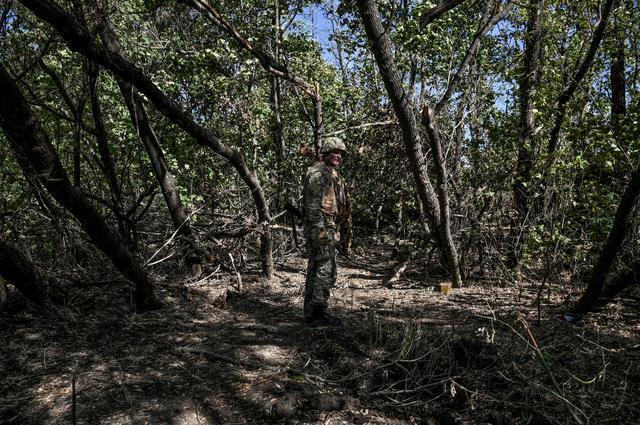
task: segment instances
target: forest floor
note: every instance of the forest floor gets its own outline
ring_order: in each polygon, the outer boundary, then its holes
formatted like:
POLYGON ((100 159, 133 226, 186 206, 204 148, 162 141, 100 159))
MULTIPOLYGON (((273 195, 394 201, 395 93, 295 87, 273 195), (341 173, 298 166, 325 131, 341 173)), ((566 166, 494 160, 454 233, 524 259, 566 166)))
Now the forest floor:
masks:
POLYGON ((237 423, 472 424, 636 424, 640 415, 640 320, 637 300, 622 300, 574 324, 555 319, 568 295, 557 288, 543 294, 538 323, 537 284, 475 283, 446 295, 434 290, 444 279, 435 275, 425 279, 424 265, 411 262, 398 281, 389 287, 385 282, 400 262, 392 257, 392 245, 372 242, 366 252, 339 259, 338 285, 332 293, 330 310, 344 320, 343 327, 317 330, 303 325, 301 310, 306 260, 292 254, 279 261, 276 277, 267 283, 250 267, 241 271, 243 286, 239 292, 235 275, 219 272, 205 278, 155 277, 164 309, 137 315, 127 301, 131 291, 123 285, 95 286, 74 291, 68 307, 45 313, 20 302, 0 315, 0 424, 53 424, 57 423, 112 424, 146 423, 195 424, 237 423))

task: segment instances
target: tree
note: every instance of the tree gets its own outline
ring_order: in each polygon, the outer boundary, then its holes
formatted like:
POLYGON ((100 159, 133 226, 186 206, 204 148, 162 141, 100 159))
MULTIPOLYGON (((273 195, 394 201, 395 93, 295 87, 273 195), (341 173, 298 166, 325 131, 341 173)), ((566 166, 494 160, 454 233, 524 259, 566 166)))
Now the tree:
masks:
MULTIPOLYGON (((117 83, 130 115, 132 123, 138 134, 139 139, 147 152, 156 179, 160 187, 177 235, 181 238, 180 242, 186 249, 185 257, 187 265, 191 267, 196 274, 200 274, 205 253, 197 244, 181 200, 176 180, 167 163, 161 146, 152 127, 143 102, 136 90, 129 82, 117 77, 117 83)), ((100 30, 101 37, 104 44, 113 54, 122 55, 122 50, 114 32, 103 11, 96 5, 91 4, 92 11, 98 21, 96 25, 100 30)))
POLYGON ((0 66, 0 86, 5 97, 0 106, 0 125, 10 142, 15 155, 26 160, 19 163, 24 166, 28 162, 42 183, 56 200, 72 213, 76 217, 95 245, 105 253, 125 276, 136 284, 136 304, 140 310, 158 309, 160 305, 153 292, 152 284, 145 272, 126 247, 104 221, 80 189, 71 184, 54 148, 45 132, 12 78, 4 68, 0 66))
POLYGON ((375 58, 402 131, 402 138, 409 163, 409 167, 414 177, 418 195, 425 209, 429 224, 442 248, 445 242, 440 239, 441 218, 438 200, 427 170, 427 158, 422 148, 421 139, 414 111, 414 106, 402 85, 399 73, 393 57, 391 41, 382 24, 380 14, 374 1, 358 1, 357 3, 364 26, 375 58))
POLYGON ((608 285, 608 277, 615 259, 620 251, 625 240, 634 235, 633 223, 635 211, 640 201, 640 166, 632 174, 629 182, 621 198, 615 215, 614 222, 605 245, 601 251, 593 268, 590 280, 584 293, 574 306, 574 311, 581 313, 586 313, 595 307, 601 300, 603 293, 608 298, 633 285, 640 283, 638 263, 634 262, 629 270, 621 273, 608 285))
POLYGON ((522 66, 522 72, 519 79, 519 107, 520 116, 518 154, 513 189, 514 205, 517 216, 517 223, 511 226, 512 247, 508 256, 508 262, 511 267, 517 266, 520 260, 522 247, 524 246, 525 231, 530 217, 532 186, 532 173, 536 148, 534 144, 534 138, 536 134, 535 115, 535 96, 539 82, 542 39, 542 30, 541 25, 544 12, 545 0, 530 0, 526 29, 524 40, 524 52, 522 66))
POLYGON ((21 2, 32 11, 36 16, 52 25, 68 43, 71 49, 79 52, 135 86, 140 92, 144 93, 160 112, 193 137, 196 142, 211 149, 212 151, 226 159, 236 170, 249 189, 256 205, 258 219, 263 226, 261 237, 262 266, 264 274, 269 277, 273 274, 272 239, 268 224, 271 220, 268 205, 259 182, 254 174, 247 166, 241 153, 217 139, 211 132, 198 124, 172 100, 152 82, 150 78, 134 65, 117 53, 108 51, 98 44, 87 29, 78 21, 53 2, 48 0, 25 0, 21 2))

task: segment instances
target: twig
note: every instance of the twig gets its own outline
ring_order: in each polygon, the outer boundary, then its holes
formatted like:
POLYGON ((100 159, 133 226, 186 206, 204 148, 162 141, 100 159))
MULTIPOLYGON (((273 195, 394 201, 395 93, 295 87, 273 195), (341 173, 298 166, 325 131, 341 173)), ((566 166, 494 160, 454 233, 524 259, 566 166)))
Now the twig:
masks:
MULTIPOLYGON (((155 258, 158 253, 171 243, 182 228, 184 224, 190 220, 192 216, 204 208, 208 204, 206 203, 196 210, 192 211, 187 217, 176 229, 171 236, 152 256, 145 262, 144 267, 149 267, 151 261, 155 258)), ((152 263, 155 264, 157 263, 152 263)))
POLYGON ((325 133, 325 137, 333 136, 337 136, 346 132, 356 130, 362 130, 371 127, 386 126, 395 125, 398 123, 394 120, 389 120, 385 121, 375 122, 361 124, 356 126, 349 127, 329 133, 325 133))
POLYGON ((172 253, 158 260, 151 263, 147 263, 146 262, 145 267, 149 267, 160 263, 165 261, 170 258, 174 256, 174 253, 172 253))
POLYGON ((199 284, 200 283, 205 281, 217 273, 220 269, 221 268, 219 264, 216 269, 213 272, 206 276, 193 283, 189 283, 190 287, 192 285, 194 286, 199 284))

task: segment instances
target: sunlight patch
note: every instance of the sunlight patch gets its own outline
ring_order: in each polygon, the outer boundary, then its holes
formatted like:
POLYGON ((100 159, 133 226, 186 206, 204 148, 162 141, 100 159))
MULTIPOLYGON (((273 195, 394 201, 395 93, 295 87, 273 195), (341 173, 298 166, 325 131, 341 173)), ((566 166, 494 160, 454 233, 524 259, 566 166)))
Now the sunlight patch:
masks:
POLYGON ((276 346, 272 345, 259 345, 250 347, 254 350, 254 355, 258 358, 267 362, 270 364, 283 364, 287 362, 291 359, 291 355, 290 351, 281 347, 276 346))

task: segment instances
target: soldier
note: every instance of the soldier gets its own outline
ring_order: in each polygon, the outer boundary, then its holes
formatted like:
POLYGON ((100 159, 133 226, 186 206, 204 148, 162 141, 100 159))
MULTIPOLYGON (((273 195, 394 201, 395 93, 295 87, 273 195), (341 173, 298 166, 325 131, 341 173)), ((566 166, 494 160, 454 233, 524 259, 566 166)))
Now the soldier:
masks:
POLYGON ((326 313, 330 289, 335 286, 336 278, 336 245, 339 238, 336 221, 340 211, 347 203, 345 185, 336 170, 346 154, 346 147, 342 140, 336 137, 329 137, 324 140, 320 150, 321 160, 308 169, 305 176, 303 194, 304 215, 303 220, 308 262, 305 288, 304 307, 304 322, 314 327, 337 326, 341 324, 340 320, 326 313))

